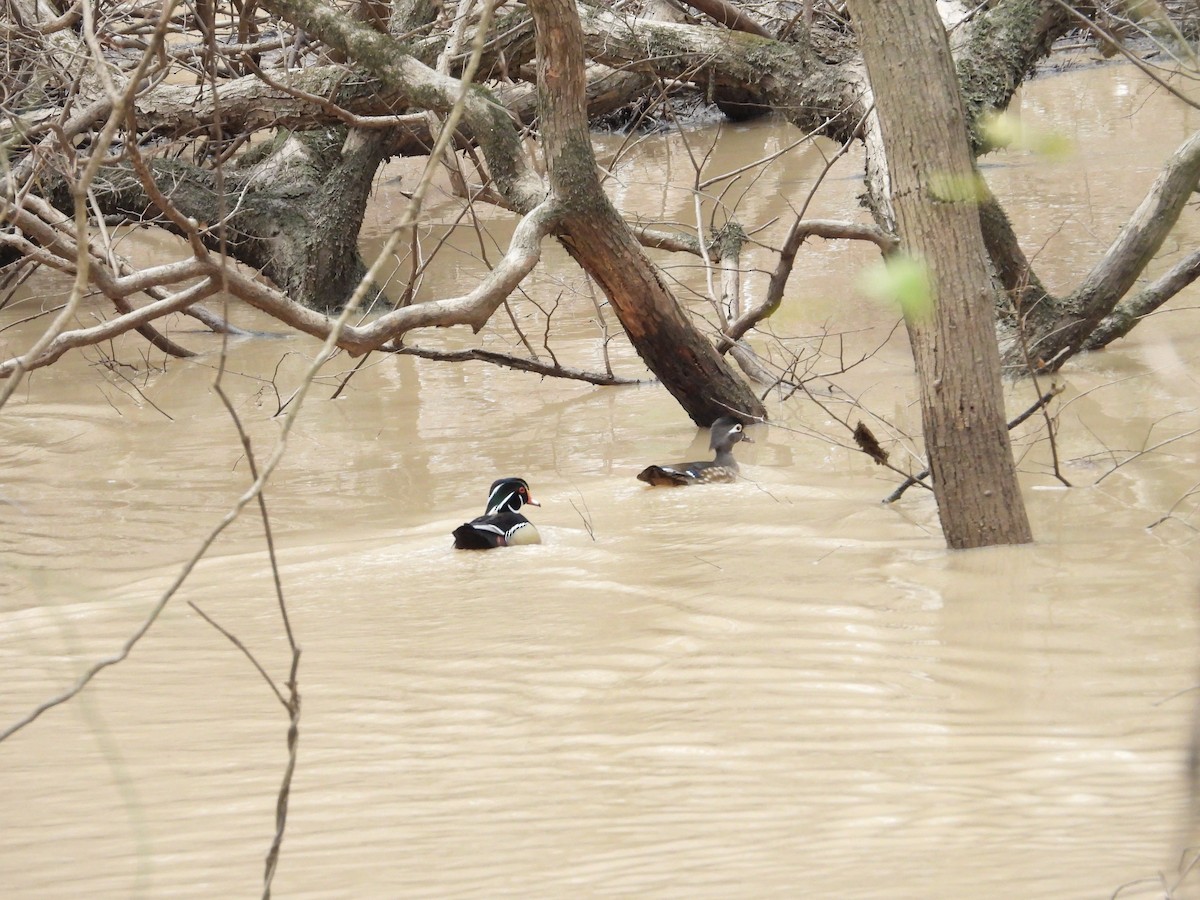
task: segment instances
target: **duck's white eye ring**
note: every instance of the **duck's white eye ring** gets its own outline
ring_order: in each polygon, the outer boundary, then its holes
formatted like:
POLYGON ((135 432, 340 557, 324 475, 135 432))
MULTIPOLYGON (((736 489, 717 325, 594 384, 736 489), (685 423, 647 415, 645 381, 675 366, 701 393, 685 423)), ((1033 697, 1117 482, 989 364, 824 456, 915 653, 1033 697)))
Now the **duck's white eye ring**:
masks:
POLYGON ((743 430, 743 427, 741 423, 739 423, 734 426, 733 432, 739 432, 743 430))

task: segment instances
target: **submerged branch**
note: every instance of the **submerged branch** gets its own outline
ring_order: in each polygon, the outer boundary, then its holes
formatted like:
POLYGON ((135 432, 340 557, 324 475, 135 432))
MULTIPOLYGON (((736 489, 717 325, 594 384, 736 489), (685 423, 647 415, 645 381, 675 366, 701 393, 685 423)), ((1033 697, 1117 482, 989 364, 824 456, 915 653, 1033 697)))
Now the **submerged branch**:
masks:
MULTIPOLYGON (((1075 291, 1067 297, 1056 300, 1047 298, 1023 314, 1030 336, 1030 351, 1044 370, 1055 371, 1082 349, 1101 322, 1118 310, 1118 305, 1155 256, 1178 220, 1200 178, 1200 130, 1186 140, 1167 161, 1143 199, 1106 251, 1075 291)), ((1160 293, 1196 277, 1186 260, 1154 284, 1160 293)), ((1020 363, 1018 348, 1012 348, 1006 361, 1020 363)), ((1143 301, 1152 302, 1157 298, 1151 293, 1143 301)))
POLYGON ((1194 251, 1141 291, 1119 304, 1097 327, 1087 338, 1082 346, 1084 350, 1097 350, 1126 335, 1144 318, 1159 308, 1200 276, 1200 251, 1194 251))
POLYGON ((380 350, 391 353, 414 356, 425 359, 452 362, 481 361, 504 367, 535 373, 543 376, 582 381, 603 386, 645 384, 646 380, 628 378, 615 375, 610 372, 603 373, 586 371, 556 363, 548 363, 533 359, 476 348, 448 351, 405 346, 393 347, 385 345, 380 350))

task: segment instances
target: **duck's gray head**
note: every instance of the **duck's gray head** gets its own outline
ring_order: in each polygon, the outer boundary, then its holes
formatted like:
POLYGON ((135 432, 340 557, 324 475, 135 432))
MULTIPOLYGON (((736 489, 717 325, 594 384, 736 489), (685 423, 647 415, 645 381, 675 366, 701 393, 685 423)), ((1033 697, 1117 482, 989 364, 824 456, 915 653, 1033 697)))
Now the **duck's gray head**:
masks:
POLYGON ((488 497, 485 514, 490 515, 505 511, 518 512, 523 505, 541 506, 531 497, 529 485, 524 479, 515 477, 497 479, 491 486, 488 497))
POLYGON ((738 441, 753 442, 745 432, 743 423, 730 416, 723 416, 715 421, 711 426, 710 449, 720 452, 730 450, 738 441))

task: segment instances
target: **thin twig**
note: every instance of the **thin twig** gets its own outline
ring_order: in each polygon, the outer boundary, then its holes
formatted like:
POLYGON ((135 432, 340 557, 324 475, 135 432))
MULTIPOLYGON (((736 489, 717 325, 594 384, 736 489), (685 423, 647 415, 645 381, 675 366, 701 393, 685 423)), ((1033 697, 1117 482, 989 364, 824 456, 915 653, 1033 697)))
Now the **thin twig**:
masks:
MULTIPOLYGON (((1038 375, 1038 368, 1033 359, 1026 336, 1026 319, 1014 305, 1014 313, 1016 321, 1016 335, 1031 382, 1040 398, 1042 393, 1038 375)), ((1047 430, 1054 476, 1066 487, 1073 487, 1062 473, 1058 453, 1056 435, 1056 423, 1049 413, 1047 404, 1040 402, 1034 406, 1041 411, 1047 430)), ((1061 393, 1064 388, 1060 386, 1052 386, 1051 391, 1056 394, 1061 393)), ((1008 426, 1010 430, 1028 416, 1023 416, 1008 426)), ((1014 295, 1019 296, 1024 287, 1020 286, 1014 295)))
POLYGON ((596 539, 590 511, 587 505, 586 500, 582 492, 578 492, 583 506, 582 512, 572 499, 568 499, 573 508, 580 517, 587 532, 594 543, 596 539))
MULTIPOLYGON (((1027 419, 1061 393, 1065 389, 1057 384, 1044 394, 1031 406, 1007 424, 1007 429, 1011 430, 1027 419)), ((916 475, 907 479, 894 491, 885 498, 883 502, 889 504, 899 499, 905 491, 919 480, 929 476, 930 471, 926 469, 916 475)))
POLYGON ((348 385, 350 381, 359 370, 364 366, 372 354, 367 353, 362 355, 354 367, 347 373, 329 399, 334 400, 338 399, 348 385))
POLYGON ((195 602, 188 600, 188 605, 210 625, 232 643, 246 657, 259 673, 283 706, 288 709, 288 702, 265 669, 242 641, 218 623, 198 606, 195 602))
POLYGON ((1099 484, 1109 476, 1127 464, 1145 455, 1177 441, 1200 433, 1200 427, 1171 437, 1138 451, 1127 458, 1119 462, 1096 480, 1095 484, 1099 484))
POLYGON ((1180 496, 1164 515, 1154 522, 1147 526, 1148 529, 1153 529, 1167 520, 1174 517, 1175 510, 1187 499, 1200 493, 1200 481, 1198 481, 1180 496))

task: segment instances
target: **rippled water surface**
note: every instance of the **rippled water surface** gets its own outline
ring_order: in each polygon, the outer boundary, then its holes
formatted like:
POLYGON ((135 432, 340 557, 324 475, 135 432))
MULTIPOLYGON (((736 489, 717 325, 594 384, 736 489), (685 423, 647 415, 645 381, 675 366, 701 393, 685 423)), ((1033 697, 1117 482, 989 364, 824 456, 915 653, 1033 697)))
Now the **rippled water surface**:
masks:
MULTIPOLYGON (((880 348, 872 361, 835 378, 825 408, 799 398, 771 405, 774 423, 738 449, 745 481, 684 491, 649 490, 632 478, 643 465, 703 454, 705 445, 661 387, 596 388, 483 366, 373 357, 336 403, 327 398, 355 360, 336 359, 304 408, 267 495, 290 619, 301 647, 299 756, 275 894, 282 897, 1108 897, 1161 897, 1190 842, 1185 764, 1197 667, 1196 483, 1200 476, 1200 316, 1194 287, 1109 351, 1073 361, 1064 373, 1058 448, 1070 491, 1051 477, 1043 423, 1036 418, 1015 436, 1037 545, 953 554, 944 551, 931 498, 914 490, 885 507, 896 478, 845 447, 849 395, 911 434, 918 427, 907 350, 890 313, 859 297, 855 271, 872 256, 860 247, 812 245, 775 331, 796 339, 837 331, 848 358, 880 348), (483 555, 451 552, 449 530, 480 511, 489 481, 510 473, 530 479, 544 544, 483 555)), ((186 604, 190 601, 233 633, 282 686, 289 662, 260 525, 251 508, 225 531, 128 660, 103 672, 86 692, 0 745, 0 879, 6 897, 245 896, 259 891, 286 754, 287 714, 246 658, 186 604)), ((211 383, 221 345, 181 321, 176 337, 206 355, 148 371, 137 338, 118 345, 115 372, 93 350, 36 373, 0 415, 0 725, 16 719, 125 641, 250 482, 244 452, 211 383)), ((987 158, 985 173, 1009 208, 1046 281, 1060 289, 1077 282, 1127 217, 1165 158, 1199 123, 1122 66, 1045 77, 1026 88, 1020 106, 1025 124, 1066 133, 1077 150, 1061 161, 1017 153, 987 158)), ((300 339, 235 341, 223 382, 262 460, 275 445, 285 401, 316 346, 300 339)), ((644 147, 614 170, 613 194, 625 208, 687 220, 692 171, 678 138, 644 147)), ((557 352, 574 365, 601 368, 594 309, 576 297, 577 271, 554 252, 534 296, 548 308, 565 291, 557 352)), ((786 128, 762 123, 724 129, 712 165, 734 169, 795 138, 786 128)), ((835 168, 812 214, 857 218, 858 164, 835 168)), ((824 163, 812 152, 771 167, 769 201, 806 192, 824 163)), ((366 239, 374 242, 396 215, 395 183, 384 179, 366 239)), ((20 319, 62 287, 47 277, 0 324, 20 319)), ((1194 246, 1198 231, 1189 211, 1160 269, 1194 246)), ((739 212, 751 225, 789 214, 748 197, 739 212)), ((456 292, 467 271, 442 273, 425 291, 456 292)), ((539 342, 543 315, 521 303, 514 310, 539 342)), ((516 340, 508 325, 483 335, 486 346, 505 350, 516 340)), ((1035 391, 1024 383, 1009 389, 1012 414, 1029 406, 1035 391)), ((643 374, 625 345, 612 342, 617 370, 643 374)), ((674 278, 702 290, 695 273, 664 257, 674 278)), ((33 332, 0 332, 9 355, 33 332)), ((469 339, 453 333, 420 338, 429 347, 469 339)))

